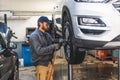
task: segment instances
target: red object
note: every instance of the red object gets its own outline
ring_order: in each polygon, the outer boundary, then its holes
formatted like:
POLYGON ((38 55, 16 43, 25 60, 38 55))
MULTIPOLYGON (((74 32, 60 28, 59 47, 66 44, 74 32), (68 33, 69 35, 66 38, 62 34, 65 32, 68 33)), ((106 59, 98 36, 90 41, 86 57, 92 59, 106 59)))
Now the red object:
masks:
POLYGON ((107 54, 107 50, 97 50, 97 55, 98 55, 100 59, 105 60, 105 58, 107 54))

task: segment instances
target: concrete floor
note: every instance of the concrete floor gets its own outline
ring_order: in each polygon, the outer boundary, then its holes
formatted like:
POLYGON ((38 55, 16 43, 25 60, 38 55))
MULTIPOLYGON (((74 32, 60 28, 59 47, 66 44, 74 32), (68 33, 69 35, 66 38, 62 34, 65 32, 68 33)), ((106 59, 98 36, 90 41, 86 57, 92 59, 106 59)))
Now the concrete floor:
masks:
MULTIPOLYGON (((114 63, 113 62, 109 60, 103 61, 101 61, 91 56, 87 55, 83 63, 78 65, 73 65, 73 80, 118 80, 118 64, 114 63)), ((67 63, 65 59, 63 58, 57 57, 55 63, 55 69, 53 77, 53 80, 68 80, 67 73, 68 69, 67 71, 67 63)), ((33 66, 29 66, 31 67, 20 67, 19 70, 20 71, 19 74, 19 80, 36 80, 35 69, 35 67, 33 66)))

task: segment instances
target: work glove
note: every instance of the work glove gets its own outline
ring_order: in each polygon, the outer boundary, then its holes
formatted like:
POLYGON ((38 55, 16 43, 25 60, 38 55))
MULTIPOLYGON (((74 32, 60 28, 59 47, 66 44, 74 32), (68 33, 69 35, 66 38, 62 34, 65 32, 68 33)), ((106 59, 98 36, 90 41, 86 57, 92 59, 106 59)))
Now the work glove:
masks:
POLYGON ((63 39, 61 38, 57 39, 56 38, 54 42, 55 50, 59 50, 61 47, 63 43, 63 39))
POLYGON ((60 48, 62 46, 63 42, 64 42, 62 38, 59 38, 59 42, 60 48))
POLYGON ((56 40, 55 38, 54 43, 58 43, 61 47, 63 43, 63 39, 61 38, 57 39, 56 40))

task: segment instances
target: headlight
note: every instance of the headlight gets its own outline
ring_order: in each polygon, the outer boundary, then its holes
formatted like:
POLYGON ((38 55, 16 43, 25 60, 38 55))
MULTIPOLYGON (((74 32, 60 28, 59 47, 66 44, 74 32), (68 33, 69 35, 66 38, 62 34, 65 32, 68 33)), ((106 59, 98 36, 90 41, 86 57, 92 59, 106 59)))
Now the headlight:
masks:
POLYGON ((87 17, 78 17, 78 23, 79 25, 90 26, 95 26, 98 27, 96 26, 101 27, 106 27, 105 23, 100 19, 99 18, 87 17))
POLYGON ((106 3, 110 1, 111 0, 74 0, 77 2, 85 2, 88 3, 86 2, 91 3, 106 3))

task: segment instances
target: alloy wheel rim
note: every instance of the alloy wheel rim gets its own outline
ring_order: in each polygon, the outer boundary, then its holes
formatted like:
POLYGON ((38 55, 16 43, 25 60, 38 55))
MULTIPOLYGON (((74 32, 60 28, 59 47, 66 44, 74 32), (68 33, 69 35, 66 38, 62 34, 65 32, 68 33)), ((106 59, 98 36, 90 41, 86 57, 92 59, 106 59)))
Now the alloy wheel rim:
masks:
POLYGON ((66 22, 65 25, 65 40, 67 41, 66 46, 66 54, 67 52, 66 56, 67 54, 67 59, 69 59, 71 51, 71 50, 70 46, 71 48, 70 43, 70 37, 69 28, 69 24, 70 26, 69 22, 66 22))

